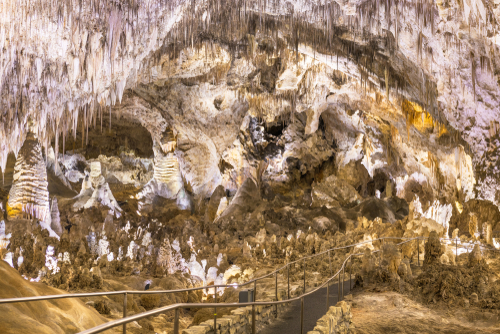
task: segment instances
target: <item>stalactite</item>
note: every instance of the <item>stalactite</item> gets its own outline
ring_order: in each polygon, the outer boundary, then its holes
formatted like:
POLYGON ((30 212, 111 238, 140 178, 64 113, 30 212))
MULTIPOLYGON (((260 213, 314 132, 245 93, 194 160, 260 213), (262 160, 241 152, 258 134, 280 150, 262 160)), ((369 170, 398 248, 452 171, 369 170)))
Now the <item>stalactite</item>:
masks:
POLYGON ((474 101, 476 101, 476 65, 474 55, 475 54, 471 51, 470 55, 471 61, 471 73, 474 98, 474 101))
POLYGON ((386 64, 385 71, 385 80, 386 92, 386 96, 388 101, 390 100, 389 95, 389 71, 387 66, 386 64))

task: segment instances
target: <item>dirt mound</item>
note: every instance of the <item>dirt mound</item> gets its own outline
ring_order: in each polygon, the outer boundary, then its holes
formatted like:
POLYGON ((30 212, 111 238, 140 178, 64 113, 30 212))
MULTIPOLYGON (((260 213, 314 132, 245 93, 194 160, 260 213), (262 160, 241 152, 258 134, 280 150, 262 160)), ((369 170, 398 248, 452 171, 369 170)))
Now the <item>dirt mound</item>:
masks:
MULTIPOLYGON (((100 316, 96 310, 87 306, 77 299, 62 299, 58 300, 30 302, 28 303, 19 303, 0 305, 0 332, 5 334, 12 333, 75 333, 96 326, 105 322, 105 319, 100 316)), ((9 298, 61 294, 63 292, 54 288, 49 287, 41 283, 32 283, 23 279, 16 270, 12 268, 4 261, 0 261, 0 298, 9 298)))
POLYGON ((452 302, 462 305, 466 303, 465 300, 469 300, 473 294, 477 294, 478 298, 478 306, 484 308, 499 308, 500 304, 500 282, 490 282, 490 277, 494 274, 486 263, 482 262, 473 267, 450 266, 441 264, 432 264, 425 268, 423 272, 414 280, 413 284, 418 290, 416 291, 426 303, 443 301, 447 303, 452 302))
POLYGON ((354 294, 353 303, 351 310, 356 333, 361 334, 414 333, 500 333, 499 322, 496 314, 492 312, 482 312, 485 310, 463 309, 456 309, 452 312, 447 308, 431 308, 415 301, 404 295, 394 292, 363 292, 354 294))

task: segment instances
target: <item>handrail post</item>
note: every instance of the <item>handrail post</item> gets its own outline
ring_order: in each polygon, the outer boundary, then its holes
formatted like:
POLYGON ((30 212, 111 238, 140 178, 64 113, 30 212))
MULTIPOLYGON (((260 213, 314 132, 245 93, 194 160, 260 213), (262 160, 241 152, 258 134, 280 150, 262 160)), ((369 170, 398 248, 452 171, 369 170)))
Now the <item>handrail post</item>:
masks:
POLYGON ((179 310, 177 307, 175 310, 174 327, 174 334, 179 334, 179 310))
POLYGON ((331 259, 330 250, 328 251, 329 263, 330 277, 332 277, 332 272, 331 259))
POLYGON ((330 271, 330 275, 327 282, 327 290, 326 303, 326 307, 328 313, 329 305, 329 288, 330 280, 332 277, 331 259, 330 254, 330 250, 328 250, 329 266, 330 271))
POLYGON ((304 275, 303 279, 304 289, 304 294, 306 291, 306 267, 305 258, 303 261, 303 267, 304 275))
POLYGON ((328 312, 329 304, 329 281, 328 279, 327 286, 326 301, 326 309, 328 312))
MULTIPOLYGON (((278 301, 278 271, 276 271, 275 276, 275 291, 276 301, 278 301)), ((277 318, 278 314, 278 304, 276 304, 276 313, 275 317, 277 318)))
POLYGON ((352 260, 352 255, 350 258, 350 264, 349 279, 349 292, 352 288, 352 283, 351 285, 352 275, 352 265, 353 267, 352 260))
POLYGON ((303 327, 304 319, 304 297, 302 297, 301 300, 301 311, 300 318, 301 330, 301 334, 303 334, 303 329, 304 325, 303 327))
POLYGON ((456 238, 456 257, 455 261, 457 266, 458 266, 458 238, 456 238))
POLYGON ((343 269, 342 284, 342 298, 344 298, 344 294, 345 278, 345 264, 344 262, 343 269))
POLYGON ((254 283, 254 288, 253 301, 256 302, 257 300, 257 287, 256 282, 257 284, 257 280, 255 280, 254 283))
POLYGON ((290 264, 288 262, 287 267, 287 281, 288 289, 287 287, 288 295, 288 299, 290 299, 290 283, 289 268, 290 264))
POLYGON ((255 304, 253 304, 252 307, 252 334, 256 334, 255 325, 255 304))
MULTIPOLYGON (((123 318, 126 318, 127 316, 127 292, 124 293, 123 308, 123 318)), ((126 334, 126 324, 127 323, 123 324, 123 334, 126 334)))
MULTIPOLYGON (((214 334, 217 334, 217 309, 218 308, 214 307, 214 334)), ((215 305, 217 302, 217 287, 215 287, 214 300, 215 305)))
POLYGON ((338 286, 337 291, 338 289, 337 294, 337 302, 341 301, 340 300, 340 270, 337 275, 338 275, 338 286))

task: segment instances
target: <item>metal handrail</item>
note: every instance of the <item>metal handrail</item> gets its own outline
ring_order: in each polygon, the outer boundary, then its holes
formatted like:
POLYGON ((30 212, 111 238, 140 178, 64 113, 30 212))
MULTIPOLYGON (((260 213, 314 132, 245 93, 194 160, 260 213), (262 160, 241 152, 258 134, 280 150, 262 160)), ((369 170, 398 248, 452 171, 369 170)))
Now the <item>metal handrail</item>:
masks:
MULTIPOLYGON (((20 302, 39 301, 48 300, 70 298, 78 298, 102 296, 112 295, 135 294, 157 294, 176 293, 221 288, 234 288, 235 286, 231 284, 226 284, 224 285, 214 285, 182 289, 172 290, 147 290, 143 291, 133 290, 126 290, 106 292, 84 293, 79 293, 55 295, 11 298, 0 299, 0 304, 20 302)), ((245 286, 271 276, 293 264, 321 255, 329 253, 331 251, 338 250, 361 245, 375 241, 390 239, 395 239, 411 241, 419 239, 420 240, 428 239, 428 237, 417 237, 413 238, 397 237, 384 237, 345 246, 338 247, 326 250, 322 252, 307 256, 291 262, 289 262, 283 266, 267 274, 262 276, 237 285, 239 287, 245 286)), ((446 241, 457 242, 461 239, 441 238, 440 241, 446 241)), ((480 245, 483 250, 496 251, 500 251, 500 250, 480 245)), ((467 243, 467 247, 476 244, 467 243)))
MULTIPOLYGON (((126 326, 127 323, 163 313, 168 311, 175 310, 174 327, 174 334, 179 334, 179 308, 206 308, 229 307, 239 307, 252 306, 252 333, 255 334, 255 306, 267 306, 278 305, 295 301, 301 300, 301 334, 303 331, 303 318, 304 298, 314 293, 327 285, 328 287, 331 280, 338 276, 339 280, 338 291, 338 299, 340 302, 340 295, 344 290, 345 276, 345 266, 350 259, 352 268, 352 257, 362 255, 364 253, 348 254, 341 267, 336 273, 316 288, 308 292, 304 291, 300 296, 283 300, 257 302, 237 303, 184 303, 174 304, 149 311, 144 312, 120 319, 109 322, 81 332, 78 334, 92 334, 104 331, 120 325, 126 326), (340 285, 340 274, 342 270, 344 277, 342 281, 342 291, 340 285)), ((420 238, 416 238, 404 238, 409 240, 407 240, 395 245, 400 245, 420 238)), ((216 334, 216 318, 214 318, 214 331, 216 334)), ((329 293, 327 289, 327 305, 329 293)), ((380 250, 371 252, 374 253, 379 252, 380 250)), ((349 281, 353 278, 349 277, 349 281)))
MULTIPOLYGON (((149 290, 143 291, 131 290, 127 290, 107 292, 85 293, 80 293, 56 295, 12 298, 0 299, 0 304, 4 304, 18 302, 39 301, 53 299, 76 298, 111 295, 136 294, 154 294, 175 293, 202 290, 222 288, 234 288, 234 285, 228 284, 223 285, 214 285, 173 290, 149 290)), ((413 240, 418 238, 390 237, 383 237, 354 244, 329 249, 322 252, 307 256, 291 262, 289 262, 283 266, 267 274, 257 278, 252 279, 244 283, 238 284, 238 287, 245 286, 271 276, 290 265, 333 251, 361 245, 375 241, 390 239, 398 239, 402 240, 407 239, 413 240)))
MULTIPOLYGON (((344 269, 347 262, 353 256, 361 255, 364 253, 359 253, 357 254, 352 254, 347 257, 342 266, 333 277, 331 277, 325 282, 316 288, 308 292, 296 297, 284 300, 278 301, 246 302, 248 303, 184 303, 174 304, 149 311, 144 312, 124 318, 112 321, 81 332, 79 334, 84 334, 99 333, 105 330, 121 325, 127 324, 127 323, 163 313, 167 311, 174 310, 181 308, 212 308, 223 307, 268 306, 282 304, 300 300, 314 293, 323 287, 338 275, 344 269)), ((175 322, 178 322, 178 314, 177 312, 175 322)), ((174 329, 176 326, 178 332, 178 328, 174 323, 174 329)))
MULTIPOLYGON (((340 274, 340 270, 345 270, 345 265, 352 256, 357 256, 363 254, 351 254, 347 257, 339 271, 316 289, 306 293, 305 274, 305 268, 306 260, 325 254, 329 254, 330 268, 331 273, 331 263, 330 252, 336 250, 344 249, 378 241, 392 239, 405 240, 395 245, 401 245, 414 240, 425 240, 429 237, 417 237, 413 238, 403 237, 382 237, 353 244, 329 249, 288 263, 272 272, 262 276, 237 285, 238 288, 253 283, 256 290, 256 282, 260 280, 276 274, 276 299, 278 299, 277 288, 277 273, 285 268, 289 270, 289 266, 303 261, 304 269, 304 293, 298 297, 290 298, 289 283, 289 271, 288 273, 288 299, 280 302, 227 303, 223 304, 217 302, 217 288, 234 288, 235 286, 230 284, 220 285, 214 285, 173 290, 150 290, 146 291, 128 290, 105 292, 67 294, 16 298, 0 299, 0 304, 19 302, 37 301, 58 299, 118 295, 124 295, 124 300, 123 319, 131 319, 133 320, 117 323, 118 320, 107 323, 113 326, 124 325, 124 334, 126 331, 126 323, 136 320, 139 315, 146 314, 144 317, 175 309, 178 317, 178 308, 187 307, 217 307, 215 305, 222 307, 237 307, 255 305, 276 305, 293 301, 303 298, 315 292, 327 284, 327 291, 329 290, 329 282, 340 274), (192 303, 175 304, 135 315, 128 318, 126 314, 127 294, 145 294, 176 293, 210 289, 215 288, 215 303, 206 304, 192 303), (158 310, 158 313, 150 313, 158 310)), ((458 246, 459 239, 453 239, 441 238, 439 242, 446 241, 455 241, 458 246)), ((479 246, 486 250, 500 251, 500 250, 479 246)), ((340 297, 340 275, 339 277, 339 299, 340 297)), ((420 252, 418 249, 418 262, 420 263, 419 256, 420 252)), ((372 252, 373 253, 380 252, 380 249, 372 252)), ((327 293, 327 304, 329 294, 327 293)), ((254 290, 254 296, 257 294, 254 290)), ((102 325, 95 328, 101 328, 102 325)), ((86 331, 81 333, 88 333, 86 331)))

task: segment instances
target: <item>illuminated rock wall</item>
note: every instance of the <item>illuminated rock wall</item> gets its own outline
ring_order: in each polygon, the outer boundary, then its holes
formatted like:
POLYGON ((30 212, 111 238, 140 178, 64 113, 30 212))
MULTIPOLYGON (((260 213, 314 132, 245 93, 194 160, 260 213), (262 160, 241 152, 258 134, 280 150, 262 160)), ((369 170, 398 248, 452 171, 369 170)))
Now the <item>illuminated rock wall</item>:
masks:
POLYGON ((11 217, 20 217, 28 215, 41 220, 45 222, 50 221, 50 216, 49 197, 47 175, 45 162, 42 156, 42 148, 35 135, 32 132, 28 133, 25 141, 18 154, 14 169, 13 184, 9 194, 8 204, 7 202, 8 214, 11 217))

